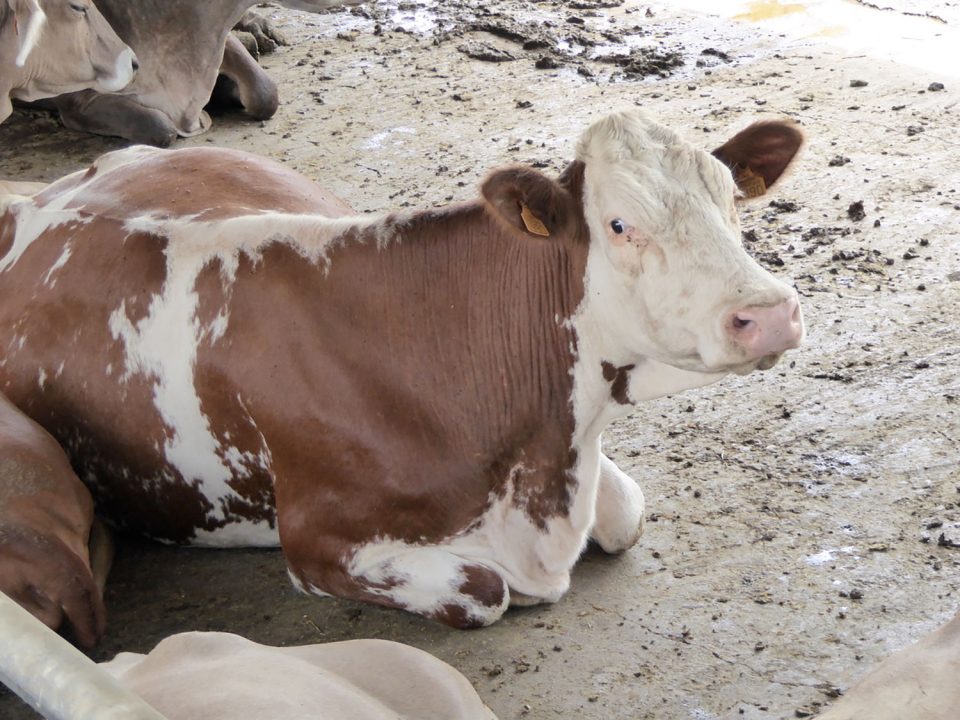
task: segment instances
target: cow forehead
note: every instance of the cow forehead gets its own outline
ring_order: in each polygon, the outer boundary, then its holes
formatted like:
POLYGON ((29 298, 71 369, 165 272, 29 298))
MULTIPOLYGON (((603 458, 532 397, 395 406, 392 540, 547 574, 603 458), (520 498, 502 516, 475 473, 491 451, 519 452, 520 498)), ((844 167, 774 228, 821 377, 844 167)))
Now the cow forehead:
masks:
POLYGON ((677 133, 654 121, 639 111, 627 111, 608 116, 590 126, 580 139, 577 149, 577 159, 585 163, 588 181, 593 187, 594 199, 606 210, 634 207, 655 214, 658 207, 669 212, 688 206, 709 203, 720 207, 726 213, 732 210, 735 193, 735 186, 729 170, 710 154, 687 143, 677 133))

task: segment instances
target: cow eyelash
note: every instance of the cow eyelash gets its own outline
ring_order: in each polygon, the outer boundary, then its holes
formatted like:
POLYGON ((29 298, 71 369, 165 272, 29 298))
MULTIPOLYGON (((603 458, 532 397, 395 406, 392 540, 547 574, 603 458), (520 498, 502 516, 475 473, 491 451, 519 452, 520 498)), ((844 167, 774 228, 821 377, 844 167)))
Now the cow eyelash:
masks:
POLYGON ((88 9, 84 6, 76 4, 71 3, 70 6, 73 10, 83 15, 87 15, 88 9))

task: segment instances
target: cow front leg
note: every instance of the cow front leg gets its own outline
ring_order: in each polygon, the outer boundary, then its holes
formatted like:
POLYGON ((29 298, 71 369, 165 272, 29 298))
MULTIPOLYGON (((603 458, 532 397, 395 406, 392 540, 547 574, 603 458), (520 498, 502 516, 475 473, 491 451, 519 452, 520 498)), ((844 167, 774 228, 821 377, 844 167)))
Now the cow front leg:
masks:
POLYGON ((131 96, 111 94, 100 94, 93 91, 83 91, 57 96, 55 103, 64 124, 69 129, 101 135, 120 137, 134 142, 167 148, 178 136, 177 128, 166 114, 158 110, 144 106, 131 96))
POLYGON ((609 458, 601 453, 600 470, 596 507, 596 518, 589 536, 598 543, 603 550, 609 553, 618 553, 630 548, 638 541, 644 530, 644 517, 645 503, 643 494, 637 483, 617 467, 609 458))
POLYGON ((218 79, 211 100, 216 105, 238 104, 252 117, 259 120, 268 119, 274 115, 279 105, 279 98, 276 85, 254 59, 238 38, 228 34, 218 79))
POLYGON ((93 523, 93 502, 89 492, 72 470, 66 456, 53 438, 0 394, 0 589, 51 628, 71 625, 77 642, 91 648, 99 639, 105 630, 105 611, 102 598, 102 587, 91 568, 89 542, 94 541, 93 554, 100 580, 104 581, 109 566, 110 548, 101 541, 103 534, 91 534, 93 523))
POLYGON ((330 594, 406 610, 459 629, 468 629, 490 625, 502 616, 510 602, 510 594, 506 581, 497 571, 480 563, 465 559, 449 551, 435 547, 397 547, 395 543, 385 542, 366 545, 356 551, 343 567, 342 573, 312 573, 306 568, 298 570, 291 561, 291 574, 306 588, 318 594, 330 594))

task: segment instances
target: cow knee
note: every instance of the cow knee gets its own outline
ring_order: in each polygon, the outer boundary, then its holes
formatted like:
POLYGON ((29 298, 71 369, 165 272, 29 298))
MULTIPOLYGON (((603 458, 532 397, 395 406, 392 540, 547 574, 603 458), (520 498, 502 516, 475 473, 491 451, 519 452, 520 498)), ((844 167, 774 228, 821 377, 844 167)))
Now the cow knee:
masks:
POLYGON ((245 112, 255 119, 262 120, 268 119, 274 115, 279 105, 279 98, 276 85, 256 62, 247 50, 235 36, 230 35, 227 39, 218 79, 211 99, 217 104, 228 105, 234 102, 242 106, 245 112))
POLYGON ((509 604, 510 594, 506 581, 494 568, 461 557, 447 550, 429 546, 385 547, 377 542, 361 547, 355 552, 347 570, 354 590, 350 596, 409 611, 457 628, 466 629, 490 625, 502 616, 509 604))
POLYGON ((441 605, 440 609, 433 614, 432 618, 457 629, 472 629, 491 625, 502 616, 510 602, 510 592, 504 578, 494 570, 481 565, 466 565, 462 567, 463 579, 457 589, 458 593, 448 601, 441 605))
POLYGON ((254 120, 265 120, 271 118, 276 112, 279 106, 279 97, 276 85, 264 75, 256 85, 248 87, 242 95, 244 109, 254 120))
POLYGON ((130 120, 124 127, 118 129, 116 134, 138 144, 143 144, 163 148, 169 147, 178 137, 177 128, 167 115, 158 110, 141 106, 140 110, 131 115, 130 120))
POLYGON ((595 522, 590 535, 605 552, 612 553, 621 552, 633 546, 643 534, 644 526, 645 499, 641 490, 635 481, 624 473, 610 460, 605 456, 601 456, 601 463, 597 497, 595 522))

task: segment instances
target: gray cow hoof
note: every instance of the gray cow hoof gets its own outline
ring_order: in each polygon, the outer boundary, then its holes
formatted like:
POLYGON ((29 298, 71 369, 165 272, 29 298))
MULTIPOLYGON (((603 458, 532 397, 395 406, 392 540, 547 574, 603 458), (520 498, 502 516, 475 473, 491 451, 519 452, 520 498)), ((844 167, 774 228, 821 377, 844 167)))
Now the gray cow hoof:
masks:
POLYGON ((274 52, 278 46, 290 44, 284 36, 267 18, 248 10, 233 28, 238 37, 253 57, 258 59, 260 54, 268 54, 274 52))

